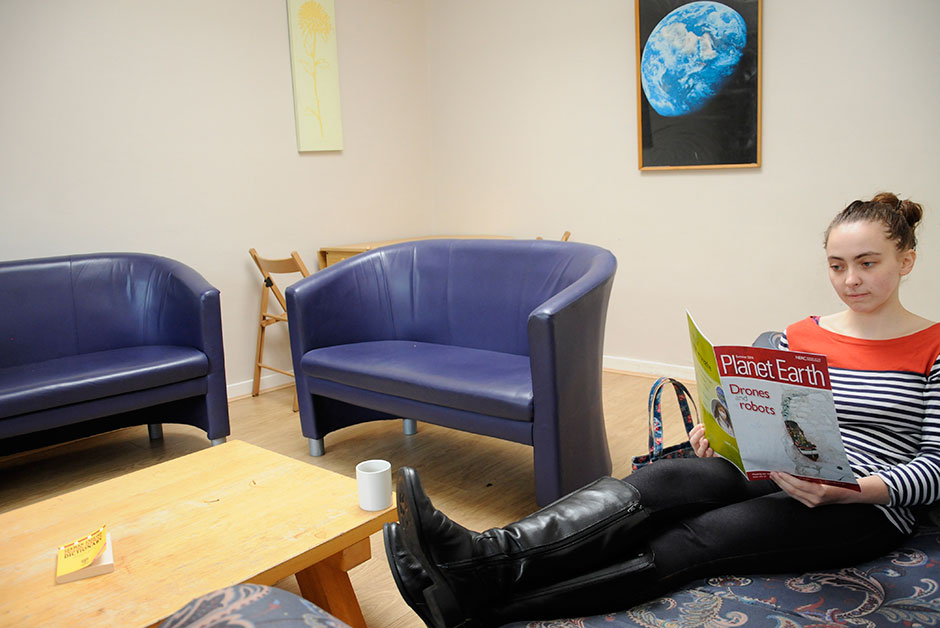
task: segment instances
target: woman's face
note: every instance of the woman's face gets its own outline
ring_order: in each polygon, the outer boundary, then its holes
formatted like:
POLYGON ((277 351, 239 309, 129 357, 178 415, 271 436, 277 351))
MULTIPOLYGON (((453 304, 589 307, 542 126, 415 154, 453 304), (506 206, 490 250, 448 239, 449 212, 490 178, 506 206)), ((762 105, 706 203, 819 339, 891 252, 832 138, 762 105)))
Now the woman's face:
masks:
POLYGON ((912 270, 916 254, 914 250, 898 251, 895 243, 887 238, 885 227, 880 222, 858 221, 838 225, 831 230, 826 246, 830 280, 834 289, 844 303, 853 311, 861 313, 876 313, 885 306, 898 303, 898 289, 901 278, 912 270))

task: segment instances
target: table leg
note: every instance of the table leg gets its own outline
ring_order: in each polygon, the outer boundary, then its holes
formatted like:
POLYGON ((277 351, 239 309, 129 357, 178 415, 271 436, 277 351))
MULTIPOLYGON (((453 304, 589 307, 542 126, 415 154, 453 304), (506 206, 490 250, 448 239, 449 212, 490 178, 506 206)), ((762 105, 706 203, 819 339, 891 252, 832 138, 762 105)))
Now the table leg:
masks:
POLYGON ((366 628, 366 624, 347 571, 371 558, 370 540, 366 538, 346 549, 322 561, 300 571, 295 575, 302 596, 354 628, 366 628))

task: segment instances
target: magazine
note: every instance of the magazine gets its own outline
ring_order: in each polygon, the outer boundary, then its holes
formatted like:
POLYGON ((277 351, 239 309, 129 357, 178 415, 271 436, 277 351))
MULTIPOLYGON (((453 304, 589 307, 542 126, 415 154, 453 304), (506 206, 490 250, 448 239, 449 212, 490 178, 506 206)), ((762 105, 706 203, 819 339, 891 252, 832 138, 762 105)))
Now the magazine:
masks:
POLYGON ((691 315, 687 312, 701 415, 706 437, 715 453, 733 463, 751 480, 768 479, 771 471, 782 471, 807 481, 860 490, 849 464, 838 427, 826 355, 748 346, 715 346, 700 332, 691 315))

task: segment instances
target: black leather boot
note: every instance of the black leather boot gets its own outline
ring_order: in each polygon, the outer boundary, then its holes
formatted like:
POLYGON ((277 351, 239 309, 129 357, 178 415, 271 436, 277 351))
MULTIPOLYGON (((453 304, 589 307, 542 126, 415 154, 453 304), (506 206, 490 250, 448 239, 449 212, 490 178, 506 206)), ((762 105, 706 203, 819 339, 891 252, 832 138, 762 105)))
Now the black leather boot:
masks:
POLYGON ((424 491, 416 470, 403 466, 398 474, 397 493, 400 532, 407 549, 420 563, 432 583, 423 592, 434 628, 489 625, 494 611, 518 595, 590 573, 625 558, 638 541, 629 532, 649 516, 640 504, 638 491, 628 483, 608 477, 602 478, 517 522, 480 533, 471 532, 435 509, 424 491))
POLYGON ((535 590, 520 593, 505 601, 476 623, 480 626, 498 626, 517 621, 547 621, 604 614, 623 611, 667 592, 655 575, 654 555, 646 546, 632 553, 624 560, 589 573, 535 590))
POLYGON ((399 536, 400 528, 398 523, 386 523, 383 527, 383 535, 386 554, 390 569, 397 587, 404 600, 428 627, 434 627, 432 621, 429 610, 424 598, 424 590, 433 584, 418 560, 406 550, 399 536))

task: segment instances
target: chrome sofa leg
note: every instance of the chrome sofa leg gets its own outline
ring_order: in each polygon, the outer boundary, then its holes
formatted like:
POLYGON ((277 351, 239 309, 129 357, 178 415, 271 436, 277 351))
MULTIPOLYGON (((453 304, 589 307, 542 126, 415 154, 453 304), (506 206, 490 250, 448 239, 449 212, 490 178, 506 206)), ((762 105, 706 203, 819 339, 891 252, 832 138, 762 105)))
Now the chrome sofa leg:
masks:
POLYGON ((210 439, 211 446, 215 446, 220 445, 226 442, 227 441, 227 437, 220 437, 222 438, 210 439))
POLYGON ((413 435, 417 433, 417 421, 414 419, 403 419, 403 433, 406 435, 413 435))
POLYGON ((148 434, 150 440, 159 440, 163 438, 163 429, 162 424, 148 424, 148 434))
POLYGON ((310 456, 315 457, 323 456, 325 452, 324 443, 322 438, 318 439, 309 438, 308 441, 309 448, 309 452, 310 456))

